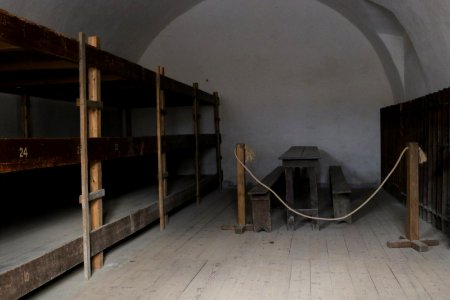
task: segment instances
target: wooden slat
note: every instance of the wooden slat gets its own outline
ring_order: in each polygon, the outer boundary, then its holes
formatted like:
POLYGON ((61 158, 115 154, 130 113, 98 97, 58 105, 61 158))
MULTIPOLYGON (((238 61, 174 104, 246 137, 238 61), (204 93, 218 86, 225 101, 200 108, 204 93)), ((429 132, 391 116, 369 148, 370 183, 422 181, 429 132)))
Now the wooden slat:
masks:
POLYGON ((85 35, 81 32, 79 35, 79 73, 80 93, 79 97, 80 101, 80 149, 81 173, 81 194, 82 214, 83 250, 84 274, 87 279, 91 277, 90 232, 90 215, 88 194, 89 196, 88 146, 87 142, 88 138, 88 120, 86 100, 86 71, 85 48, 85 35))
POLYGON ((447 214, 448 188, 448 154, 449 150, 443 145, 449 145, 449 106, 445 104, 448 100, 448 95, 444 89, 441 93, 441 97, 442 105, 441 109, 442 113, 442 120, 440 125, 442 132, 442 145, 441 147, 442 159, 440 164, 442 169, 442 177, 441 181, 442 189, 441 214, 446 217, 441 218, 441 230, 446 232, 447 228, 447 222, 446 218, 447 214))
MULTIPOLYGON (((433 129, 432 122, 433 122, 431 97, 427 97, 427 123, 428 137, 427 150, 428 160, 427 167, 428 165, 427 172, 427 196, 426 207, 431 209, 432 205, 432 199, 433 191, 432 193, 433 185, 432 175, 433 173, 433 129)), ((426 222, 431 222, 432 214, 427 210, 426 222)))
POLYGON ((436 152, 437 150, 436 163, 436 179, 437 183, 436 192, 436 206, 435 208, 438 213, 436 220, 436 227, 440 229, 442 228, 443 221, 441 217, 442 210, 443 192, 443 184, 442 186, 443 178, 443 152, 444 148, 442 147, 443 143, 443 114, 444 100, 440 92, 436 94, 438 106, 437 114, 437 147, 436 152))
MULTIPOLYGON (((80 140, 77 138, 58 138, 54 139, 46 138, 42 139, 38 138, 31 138, 29 139, 0 139, 0 173, 4 173, 27 170, 60 166, 71 165, 80 163, 80 140)), ((118 137, 116 138, 92 138, 88 139, 88 149, 89 159, 94 160, 110 160, 114 159, 155 154, 156 152, 156 137, 144 137, 124 138, 118 137)), ((194 149, 194 135, 176 135, 174 136, 166 136, 162 141, 163 150, 167 152, 194 149)), ((200 146, 203 149, 215 147, 216 137, 214 134, 203 134, 201 139, 200 146)))
MULTIPOLYGON (((450 194, 450 148, 444 147, 444 169, 447 175, 447 180, 443 183, 446 187, 447 193, 447 197, 444 199, 449 199, 448 195, 450 194)), ((449 218, 450 214, 450 204, 448 203, 450 200, 448 200, 443 203, 444 206, 442 212, 445 216, 446 225, 441 229, 445 232, 449 232, 450 226, 449 218)), ((450 145, 450 106, 445 106, 445 110, 447 117, 444 125, 447 131, 445 135, 446 140, 445 141, 446 145, 450 145)), ((448 88, 444 90, 444 97, 446 101, 450 101, 450 89, 448 88)))
MULTIPOLYGON (((166 108, 166 94, 164 90, 160 90, 160 122, 161 138, 164 140, 166 136, 166 117, 167 113, 166 108)), ((165 198, 168 194, 168 181, 169 175, 167 171, 167 153, 163 145, 163 152, 161 153, 162 173, 162 181, 163 195, 165 198)), ((164 223, 167 224, 169 220, 168 219, 168 215, 167 212, 164 216, 164 223)), ((160 75, 165 76, 165 68, 161 67, 160 71, 160 75)))
POLYGON ((220 101, 219 97, 218 92, 214 92, 214 96, 216 97, 216 102, 214 106, 214 127, 216 138, 216 173, 218 176, 220 188, 222 189, 222 183, 223 179, 222 166, 221 145, 220 119, 220 112, 219 110, 220 106, 220 101))
MULTIPOLYGON (((425 110, 424 109, 424 103, 423 98, 419 98, 417 104, 415 117, 418 121, 417 123, 419 127, 418 132, 419 130, 419 146, 423 149, 425 149, 426 141, 427 137, 425 133, 425 129, 426 127, 424 121, 425 110)), ((426 175, 425 169, 426 171, 425 164, 421 164, 419 167, 419 206, 420 204, 419 211, 419 215, 422 220, 425 216, 425 212, 423 206, 425 200, 426 190, 426 180, 425 173, 426 175)))
MULTIPOLYGON (((436 211, 437 201, 437 188, 438 190, 437 182, 438 156, 437 158, 438 148, 438 112, 439 108, 437 103, 438 101, 436 93, 431 94, 432 103, 431 101, 432 107, 432 129, 431 127, 432 133, 432 158, 431 162, 432 166, 431 181, 432 185, 431 208, 436 211)), ((431 215, 431 222, 435 227, 437 219, 435 215, 431 215)))
POLYGON ((195 138, 195 142, 194 165, 195 174, 196 190, 196 201, 198 206, 201 200, 200 189, 200 154, 199 141, 200 127, 199 120, 200 116, 199 111, 199 101, 197 97, 197 93, 199 88, 198 83, 194 83, 193 86, 194 91, 193 104, 193 129, 195 138))
POLYGON ((160 221, 160 230, 165 229, 165 218, 164 199, 165 195, 164 186, 164 180, 163 176, 164 170, 162 140, 164 134, 163 130, 163 126, 164 117, 162 111, 164 109, 163 104, 163 98, 164 98, 162 86, 162 78, 163 68, 159 66, 157 70, 156 77, 156 99, 157 137, 157 148, 158 170, 158 202, 160 221))

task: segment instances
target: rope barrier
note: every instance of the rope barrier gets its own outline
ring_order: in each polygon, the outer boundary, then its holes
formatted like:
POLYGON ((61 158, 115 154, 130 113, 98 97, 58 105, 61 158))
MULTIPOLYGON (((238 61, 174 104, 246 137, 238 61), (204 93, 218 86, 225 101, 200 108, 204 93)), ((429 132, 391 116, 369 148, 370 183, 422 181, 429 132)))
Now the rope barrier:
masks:
POLYGON ((234 151, 235 158, 239 163, 254 180, 259 184, 271 192, 288 210, 302 217, 314 220, 323 221, 338 221, 343 220, 354 214, 370 202, 374 196, 378 193, 396 169, 405 153, 408 149, 408 147, 405 147, 400 154, 397 160, 392 169, 374 192, 361 204, 355 209, 349 213, 344 216, 336 218, 332 218, 316 217, 304 214, 296 210, 291 207, 274 191, 270 187, 266 185, 257 178, 252 172, 237 156, 236 151, 234 151))

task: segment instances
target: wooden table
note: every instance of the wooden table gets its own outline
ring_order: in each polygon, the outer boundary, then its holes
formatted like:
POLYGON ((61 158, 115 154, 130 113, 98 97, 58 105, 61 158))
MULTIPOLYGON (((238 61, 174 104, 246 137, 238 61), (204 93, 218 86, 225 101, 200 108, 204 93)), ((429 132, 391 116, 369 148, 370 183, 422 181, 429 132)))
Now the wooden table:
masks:
MULTIPOLYGON (((319 160, 320 156, 318 148, 315 146, 293 146, 278 158, 283 161, 282 162, 285 171, 286 185, 286 200, 288 205, 303 213, 313 216, 318 216, 318 199, 317 176, 319 169, 319 160), (296 167, 301 170, 305 169, 309 180, 309 208, 296 208, 294 205, 294 175, 296 167)), ((288 210, 287 213, 287 224, 288 230, 294 230, 295 220, 296 215, 288 210)), ((317 221, 313 221, 313 228, 316 228, 318 223, 317 221)))

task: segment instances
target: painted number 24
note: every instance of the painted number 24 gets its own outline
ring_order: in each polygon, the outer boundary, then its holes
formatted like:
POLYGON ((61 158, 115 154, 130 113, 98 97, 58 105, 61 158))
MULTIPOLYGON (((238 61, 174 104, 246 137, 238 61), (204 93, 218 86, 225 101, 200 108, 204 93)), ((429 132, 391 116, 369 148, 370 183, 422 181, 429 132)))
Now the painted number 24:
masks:
POLYGON ((28 151, 27 147, 20 147, 19 150, 19 157, 22 158, 27 158, 28 156, 28 151))

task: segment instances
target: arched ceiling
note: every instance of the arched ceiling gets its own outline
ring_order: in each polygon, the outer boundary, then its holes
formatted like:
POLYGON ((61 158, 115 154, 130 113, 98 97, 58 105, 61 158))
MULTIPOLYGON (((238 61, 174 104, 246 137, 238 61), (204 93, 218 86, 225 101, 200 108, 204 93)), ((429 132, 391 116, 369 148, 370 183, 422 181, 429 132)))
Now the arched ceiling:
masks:
POLYGON ((75 0, 1 0, 0 7, 12 13, 40 24, 74 38, 78 36, 78 32, 82 31, 89 35, 96 35, 100 37, 102 48, 133 61, 138 61, 154 37, 175 18, 202 0, 181 0, 177 1, 163 0, 134 0, 130 1, 118 0, 97 0, 93 1, 75 0))
MULTIPOLYGON (((393 94, 397 101, 402 101, 416 94, 424 94, 450 85, 450 53, 450 2, 446 0, 425 1, 421 0, 397 1, 385 0, 308 0, 322 2, 340 13, 349 20, 363 33, 373 46, 383 65, 386 75, 389 80, 393 94), (409 45, 408 55, 413 57, 407 61, 411 66, 405 66, 405 57, 399 54, 399 44, 393 45, 394 37, 404 38, 404 44, 409 45), (415 82, 408 84, 406 73, 413 69, 415 82), (415 91, 408 93, 408 85, 415 91)), ((176 18, 204 0, 181 0, 177 1, 161 0, 135 0, 131 1, 115 0, 98 0, 94 1, 76 0, 1 0, 0 7, 20 16, 44 25, 70 36, 75 37, 80 30, 90 35, 101 36, 103 48, 116 54, 137 62, 160 31, 176 18)))

